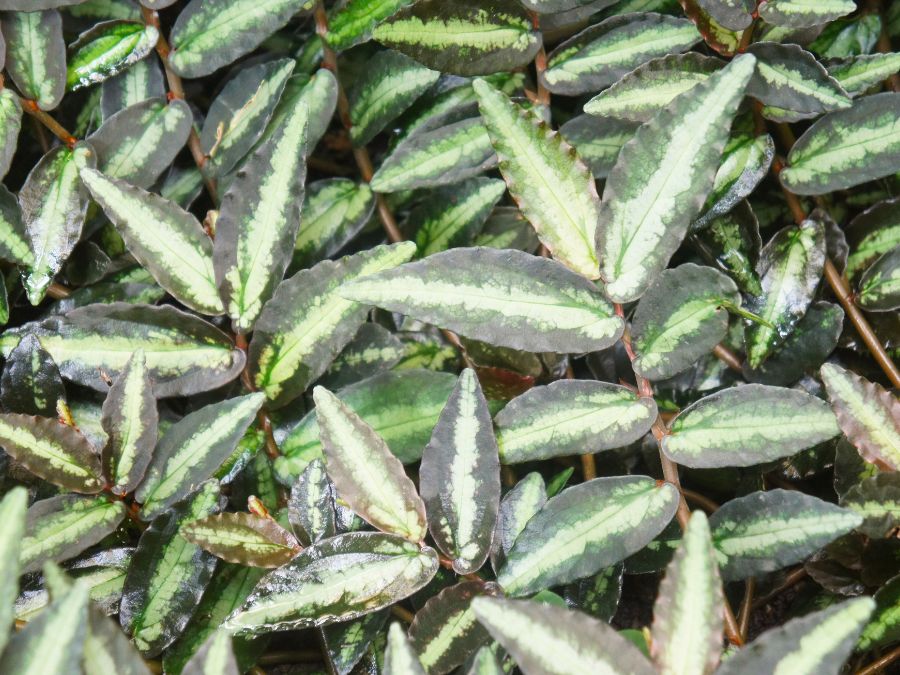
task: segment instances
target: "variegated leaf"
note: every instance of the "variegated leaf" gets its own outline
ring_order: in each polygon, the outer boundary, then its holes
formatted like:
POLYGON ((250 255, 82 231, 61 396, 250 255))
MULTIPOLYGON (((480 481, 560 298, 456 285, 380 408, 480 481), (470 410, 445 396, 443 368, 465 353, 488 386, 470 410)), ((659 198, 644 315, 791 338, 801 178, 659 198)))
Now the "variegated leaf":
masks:
POLYGON ((851 249, 846 266, 846 274, 852 279, 881 256, 900 245, 900 197, 880 201, 855 217, 846 228, 846 236, 851 249))
POLYGON ((688 50, 702 38, 690 20, 647 12, 614 16, 584 30, 555 48, 548 58, 547 70, 541 75, 545 85, 553 93, 574 95, 597 91, 614 83, 631 70, 651 59, 688 50))
POLYGON ((728 30, 741 31, 750 26, 753 21, 757 2, 753 0, 698 0, 698 5, 716 22, 728 30))
POLYGON ((148 371, 158 397, 188 395, 217 388, 238 376, 244 365, 244 352, 235 348, 229 337, 217 328, 193 315, 182 312, 171 306, 156 307, 123 303, 89 305, 69 312, 63 317, 53 317, 39 323, 25 324, 20 331, 6 331, 0 339, 0 349, 5 357, 19 343, 22 332, 34 333, 57 364, 64 378, 102 392, 110 388, 101 375, 116 378, 124 369, 132 353, 141 347, 145 352, 148 371))
POLYGON ((19 590, 19 578, 21 571, 20 552, 25 531, 28 494, 24 487, 17 486, 7 492, 0 501, 0 652, 7 645, 13 623, 14 613, 14 604, 19 590))
POLYGON ((475 614, 490 633, 512 656, 525 675, 569 675, 573 673, 629 673, 633 675, 651 675, 654 671, 649 662, 635 646, 609 626, 580 612, 531 600, 509 600, 497 598, 475 598, 472 604, 475 614))
POLYGON ((423 257, 449 249, 470 245, 475 235, 481 228, 497 203, 506 192, 506 184, 501 180, 478 177, 440 189, 432 193, 426 201, 410 212, 407 223, 416 228, 417 253, 423 257))
POLYGON ((135 63, 125 70, 117 75, 104 81, 101 87, 101 112, 104 122, 120 111, 149 99, 165 96, 166 90, 163 73, 158 59, 152 55, 135 63))
POLYGON ((371 187, 376 191, 386 193, 418 188, 451 184, 476 175, 496 166, 499 161, 492 146, 490 137, 480 117, 454 122, 437 128, 412 135, 402 141, 384 161, 372 178, 371 187))
POLYGON ((804 560, 814 552, 860 525, 863 518, 851 510, 842 508, 801 492, 777 489, 765 492, 756 492, 727 502, 710 517, 713 541, 724 581, 733 581, 780 569, 804 560))
POLYGON ((87 635, 85 639, 81 666, 85 675, 103 675, 112 671, 119 675, 151 675, 151 671, 127 636, 122 632, 118 624, 108 617, 97 606, 90 606, 88 612, 88 622, 87 635))
POLYGON ((492 212, 478 234, 473 241, 474 246, 502 249, 515 249, 527 252, 535 251, 538 247, 539 242, 533 228, 516 207, 510 206, 497 206, 492 212))
POLYGON ((667 379, 687 369, 712 350, 725 336, 728 330, 728 307, 738 307, 741 301, 737 287, 731 279, 711 268, 687 263, 676 268, 664 270, 640 300, 632 321, 632 336, 637 357, 634 362, 635 372, 651 380, 667 379))
POLYGON ((495 571, 499 570, 505 562, 507 554, 530 519, 543 508, 547 501, 548 497, 544 480, 540 473, 534 472, 528 474, 503 496, 499 509, 496 529, 491 550, 491 564, 495 571))
POLYGON ((324 372, 333 359, 352 338, 365 319, 368 307, 344 298, 339 292, 343 285, 356 278, 396 266, 411 258, 416 246, 409 241, 400 244, 376 247, 336 261, 323 261, 311 269, 302 271, 280 284, 271 300, 267 303, 256 324, 249 352, 251 374, 257 387, 277 406, 286 404, 301 393, 324 372))
POLYGON ((819 675, 837 675, 850 654, 859 635, 873 611, 875 603, 871 598, 863 597, 845 601, 791 620, 783 625, 765 632, 748 645, 727 659, 717 672, 721 675, 736 675, 752 672, 772 672, 815 673, 819 675))
POLYGON ((299 544, 293 535, 279 525, 275 520, 249 513, 220 513, 186 524, 181 530, 181 536, 223 560, 248 566, 272 568, 285 564, 301 550, 299 544))
POLYGON ((794 28, 820 25, 857 10, 853 0, 764 0, 759 6, 759 16, 768 23, 778 26, 785 26, 794 28))
POLYGON ((350 621, 331 624, 322 629, 323 642, 335 671, 340 675, 352 673, 353 669, 367 656, 371 657, 376 647, 375 640, 379 646, 383 641, 383 629, 391 611, 385 608, 350 621))
POLYGON ((172 202, 121 180, 108 177, 93 169, 82 169, 81 177, 93 196, 116 226, 130 252, 154 277, 159 284, 185 305, 201 313, 214 315, 223 313, 223 306, 216 287, 213 266, 213 244, 195 217, 172 202))
POLYGON ((162 437, 154 453, 143 480, 135 493, 135 500, 142 504, 141 515, 146 521, 164 513, 168 508, 194 491, 201 482, 209 478, 234 451, 247 428, 253 421, 264 400, 262 393, 254 393, 208 405, 186 416, 170 427, 162 437))
POLYGON ((750 367, 756 368, 784 341, 804 315, 810 305, 821 278, 826 255, 825 228, 819 220, 810 217, 798 226, 789 226, 779 231, 762 250, 757 268, 761 280, 762 294, 748 298, 747 309, 770 324, 746 321, 744 336, 750 367))
POLYGON ((892 471, 879 473, 861 481, 849 489, 841 498, 840 504, 856 512, 863 517, 864 521, 857 529, 867 536, 876 539, 888 536, 890 532, 900 524, 900 473, 892 471))
POLYGON ((395 622, 388 629, 386 650, 384 654, 384 675, 425 675, 425 671, 407 636, 399 623, 395 622))
POLYGON ((872 599, 876 602, 874 611, 863 629, 856 646, 856 651, 863 651, 894 643, 900 633, 900 613, 898 609, 900 605, 900 576, 894 576, 876 591, 872 599))
POLYGON ((827 363, 822 366, 820 373, 833 409, 841 429, 847 438, 857 449, 864 459, 885 470, 900 471, 900 403, 894 395, 879 385, 834 364, 827 363))
POLYGON ((680 544, 662 582, 654 607, 651 649, 652 656, 661 673, 668 675, 685 675, 711 673, 718 664, 722 649, 723 609, 724 596, 707 519, 702 510, 693 512, 680 544))
POLYGON ((193 116, 189 106, 183 101, 177 99, 167 103, 164 98, 150 98, 118 112, 107 119, 88 139, 97 154, 97 169, 106 176, 120 179, 140 188, 149 188, 172 163, 187 141, 191 128, 193 116))
POLYGON ((134 21, 113 20, 99 23, 81 35, 69 48, 66 84, 67 90, 72 91, 98 83, 114 76, 148 55, 154 50, 159 34, 157 28, 152 25, 134 21))
POLYGON ((214 556, 183 538, 179 532, 184 525, 221 510, 220 490, 217 481, 208 481, 200 486, 195 496, 170 509, 154 520, 142 535, 129 567, 119 612, 120 624, 131 635, 135 645, 147 657, 156 656, 179 636, 192 617, 218 562, 214 556))
POLYGON ((6 411, 46 417, 56 417, 57 407, 60 401, 65 402, 66 394, 58 369, 52 358, 41 346, 36 337, 27 334, 12 351, 7 358, 0 382, 0 401, 6 411))
POLYGON ((851 108, 827 114, 807 129, 794 145, 788 156, 788 165, 780 174, 781 183, 794 193, 816 195, 847 188, 898 172, 900 166, 900 93, 887 92, 857 99, 851 108))
POLYGON ((370 40, 375 27, 401 9, 411 4, 413 0, 349 0, 346 4, 339 6, 329 18, 326 40, 336 50, 341 51, 355 45, 370 40))
POLYGON ((893 52, 852 56, 835 60, 830 60, 826 65, 829 76, 835 79, 852 98, 864 93, 900 70, 900 53, 893 52))
POLYGON ((605 179, 615 165, 621 148, 632 139, 640 124, 612 118, 597 118, 591 115, 585 114, 571 119, 560 127, 559 133, 577 149, 578 154, 587 165, 596 179, 605 179))
POLYGON ((625 476, 612 478, 597 478, 567 489, 549 500, 539 513, 530 519, 508 553, 506 563, 498 573, 497 580, 507 595, 514 597, 528 595, 547 588, 593 574, 641 549, 662 531, 675 513, 678 499, 677 492, 671 485, 641 476, 625 476))
POLYGON ((159 417, 147 366, 146 354, 143 349, 137 349, 111 387, 103 404, 101 423, 109 438, 102 454, 104 475, 114 494, 123 495, 133 491, 143 477, 150 462, 157 439, 159 417))
POLYGON ((611 86, 584 104, 584 112, 597 117, 611 117, 634 122, 644 123, 670 104, 673 99, 707 79, 724 65, 721 60, 693 52, 671 55, 651 60, 629 72, 611 86))
POLYGON ((263 308, 282 280, 292 255, 299 227, 306 172, 306 154, 308 109, 303 102, 287 116, 279 130, 258 147, 238 172, 223 198, 216 224, 216 234, 213 252, 216 278, 225 308, 236 332, 245 333, 252 329, 263 308))
POLYGON ((606 291, 615 302, 636 300, 647 289, 678 247, 712 186, 720 154, 726 142, 731 120, 743 96, 744 89, 755 69, 755 57, 744 54, 683 96, 678 97, 671 106, 638 130, 633 140, 625 145, 605 185, 598 238, 602 275, 607 283, 606 291))
POLYGON ((400 462, 391 452, 384 440, 346 404, 321 386, 313 391, 320 437, 322 442, 328 474, 341 498, 361 517, 385 532, 399 534, 414 542, 422 542, 426 533, 425 506, 417 492, 415 486, 405 473, 400 462))
POLYGON ((513 103, 501 92, 482 80, 476 80, 473 85, 479 99, 479 108, 500 161, 500 170, 522 212, 535 228, 541 241, 556 258, 573 270, 595 280, 599 275, 595 238, 598 222, 600 205, 593 177, 574 151, 558 132, 554 132, 536 116, 513 103))
POLYGON ((334 487, 326 472, 325 462, 321 459, 313 459, 305 468, 291 489, 288 505, 288 517, 295 534, 305 546, 336 535, 335 511, 334 507, 335 495, 334 487))
POLYGON ((79 171, 83 166, 85 171, 95 163, 95 153, 87 144, 81 143, 73 149, 63 146, 56 147, 45 155, 31 171, 19 192, 18 199, 33 258, 30 272, 24 281, 29 301, 35 306, 42 300, 48 287, 72 251, 81 235, 89 202, 89 196, 79 180, 79 171))
POLYGON ((434 429, 431 439, 423 454, 419 472, 420 488, 428 519, 428 526, 437 546, 451 561, 456 572, 461 575, 474 572, 481 568, 488 556, 498 513, 500 496, 500 462, 489 409, 475 372, 467 367, 462 373, 434 429))
POLYGON ((840 432, 834 415, 823 401, 801 390, 750 384, 719 391, 701 399, 681 412, 669 425, 669 434, 661 441, 664 452, 677 463, 690 467, 705 468, 733 466, 749 466, 789 456, 836 436, 840 432))
POLYGON ((650 428, 657 415, 656 405, 652 399, 638 397, 626 387, 607 383, 585 380, 560 380, 549 385, 535 387, 515 398, 495 416, 500 457, 505 465, 561 456, 596 452, 625 446, 642 437, 650 428))
POLYGON ((54 9, 33 7, 34 3, 25 3, 28 7, 27 11, 5 12, 0 21, 7 48, 5 68, 23 96, 34 101, 41 110, 52 110, 58 106, 64 95, 66 86, 66 49, 63 37, 61 15, 54 9))
POLYGON ((272 116, 259 142, 265 142, 279 130, 287 118, 296 108, 306 105, 308 112, 306 153, 311 153, 327 130, 335 111, 338 97, 338 84, 336 78, 329 70, 321 68, 310 76, 296 71, 288 80, 272 116))
POLYGON ((534 351, 578 352, 604 349, 614 343, 623 330, 622 320, 615 316, 609 303, 592 283, 557 262, 517 251, 480 248, 467 248, 448 251, 349 283, 340 289, 340 296, 405 313, 413 317, 495 345, 534 351))
POLYGON ((211 635, 190 660, 186 663, 183 671, 184 675, 236 675, 240 675, 237 662, 232 644, 232 636, 226 631, 220 629, 211 635))
POLYGON ((865 271, 859 282, 857 296, 859 306, 868 311, 891 311, 900 307, 900 245, 882 256, 865 271))
POLYGON ((228 82, 210 106, 200 134, 200 146, 207 158, 203 168, 211 176, 222 176, 229 172, 244 158, 266 129, 295 65, 291 59, 280 59, 249 67, 241 71, 228 82))
POLYGON ((302 210, 302 225, 296 239, 292 265, 299 267, 311 267, 316 263, 335 254, 359 233, 372 216, 375 206, 375 198, 369 185, 344 178, 330 178, 311 183, 306 187, 305 198, 302 210))
MULTIPOLYGON (((9 88, 5 88, 0 91, 0 145, 0 178, 5 177, 8 171, 17 146, 23 112, 19 98, 9 88)), ((5 237, 0 235, 0 248, 5 237)))
POLYGON ((374 28, 373 35, 376 40, 413 58, 434 70, 461 75, 479 75, 514 69, 531 62, 541 45, 541 38, 524 9, 510 0, 459 0, 449 3, 438 0, 419 0, 410 7, 401 10, 374 28))
POLYGON ((346 621, 390 605, 414 593, 428 583, 437 572, 438 558, 434 550, 386 533, 359 532, 339 535, 307 548, 285 566, 266 575, 243 605, 226 619, 225 628, 237 634, 250 634, 324 625, 338 621, 346 621))
POLYGON ((106 496, 88 497, 66 494, 35 502, 28 510, 26 531, 21 543, 21 563, 23 572, 32 572, 40 569, 46 561, 57 562, 71 558, 99 542, 116 529, 125 516, 126 507, 123 502, 114 500, 106 496))
MULTIPOLYGON (((456 378, 450 373, 418 369, 385 372, 338 391, 339 398, 348 405, 387 442, 393 454, 406 464, 419 459, 455 383, 456 378)), ((283 455, 275 461, 276 474, 283 483, 291 485, 312 460, 323 457, 315 411, 310 411, 287 435, 279 445, 283 455)))
POLYGON ((256 48, 263 40, 286 24, 295 13, 312 6, 311 0, 193 0, 179 13, 171 34, 172 51, 169 62, 174 71, 183 77, 196 78, 210 74, 256 48))
POLYGON ((366 77, 360 80, 350 95, 351 138, 356 145, 361 146, 367 144, 391 122, 408 108, 438 80, 440 73, 425 67, 403 54, 389 50, 376 53, 367 63, 366 77))

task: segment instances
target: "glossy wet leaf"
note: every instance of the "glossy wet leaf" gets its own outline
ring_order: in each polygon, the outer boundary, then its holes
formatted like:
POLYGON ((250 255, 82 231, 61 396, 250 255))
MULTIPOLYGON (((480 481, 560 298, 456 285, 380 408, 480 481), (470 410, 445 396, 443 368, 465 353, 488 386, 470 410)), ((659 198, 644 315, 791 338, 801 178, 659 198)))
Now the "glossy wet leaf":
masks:
POLYGON ((373 31, 374 38, 386 46, 406 54, 434 70, 461 75, 479 75, 514 69, 530 62, 541 45, 541 38, 524 9, 509 0, 457 0, 451 4, 437 0, 419 0, 375 27, 373 31))
POLYGON ((633 140, 623 148, 604 188, 598 244, 607 293, 615 301, 622 302, 637 299, 647 289, 678 247, 712 186, 720 153, 726 142, 729 123, 742 99, 745 87, 754 71, 755 57, 745 55, 737 59, 686 95, 677 99, 673 105, 638 130, 633 140), (634 171, 633 166, 640 166, 642 171, 634 171))
POLYGON ((410 212, 408 223, 416 228, 417 253, 423 257, 449 249, 470 245, 475 236, 491 213, 494 207, 506 192, 506 185, 500 180, 478 177, 433 191, 425 202, 410 212))
POLYGON ((51 110, 57 107, 63 98, 66 86, 66 51, 62 30, 62 20, 58 11, 45 7, 36 7, 30 2, 26 11, 5 13, 2 18, 2 30, 6 43, 6 55, 5 68, 23 96, 34 101, 41 110, 51 110))
POLYGON ((306 185, 305 199, 302 209, 302 226, 297 236, 293 258, 294 264, 303 267, 311 267, 316 263, 339 252, 366 224, 374 212, 375 198, 368 184, 356 182, 346 178, 329 178, 306 185))
POLYGON ((248 513, 223 513, 210 516, 187 524, 180 531, 184 538, 225 561, 249 566, 269 568, 278 567, 286 563, 300 551, 300 547, 294 536, 272 519, 248 513))
POLYGON ((871 265, 861 277, 857 296, 859 305, 864 309, 870 311, 890 311, 900 307, 900 245, 882 256, 871 265))
POLYGON ((390 605, 416 592, 431 580, 438 568, 437 556, 433 549, 410 542, 394 535, 370 532, 360 532, 339 535, 321 542, 304 550, 287 565, 271 572, 262 579, 243 605, 226 620, 225 628, 239 635, 325 625, 338 621, 346 621, 390 605))
POLYGON ((332 363, 320 382, 329 389, 337 389, 389 370, 399 363, 407 354, 406 345, 386 329, 375 323, 364 323, 357 332, 357 334, 332 363))
POLYGON ((159 33, 156 27, 139 22, 121 21, 110 21, 97 24, 82 35, 68 48, 66 90, 73 91, 98 83, 116 75, 152 52, 156 45, 159 33))
POLYGON ((24 414, 51 417, 56 415, 58 402, 66 399, 65 389, 57 367, 52 358, 41 346, 38 340, 32 335, 26 335, 9 355, 0 378, 0 400, 6 410, 24 414))

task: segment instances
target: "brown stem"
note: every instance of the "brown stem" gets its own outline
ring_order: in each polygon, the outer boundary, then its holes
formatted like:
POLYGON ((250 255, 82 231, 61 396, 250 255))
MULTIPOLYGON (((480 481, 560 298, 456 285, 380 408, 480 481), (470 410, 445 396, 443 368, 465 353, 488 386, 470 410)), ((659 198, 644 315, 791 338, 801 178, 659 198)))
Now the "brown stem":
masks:
POLYGON ((856 675, 874 675, 881 672, 892 663, 900 658, 900 645, 872 663, 856 672, 856 675))
POLYGON ((392 614, 396 617, 408 624, 412 623, 415 617, 413 613, 406 609, 398 605, 394 605, 392 608, 392 614))
POLYGON ((686 488, 682 488, 682 493, 688 501, 696 503, 706 511, 711 514, 718 510, 719 506, 717 503, 700 493, 686 488))
POLYGON ((68 147, 71 149, 79 141, 50 115, 39 108, 36 102, 30 99, 20 98, 21 105, 24 111, 36 119, 46 128, 50 131, 68 147))
MULTIPOLYGON (((542 105, 549 107, 551 100, 551 93, 546 88, 543 83, 543 74, 547 68, 547 56, 543 43, 535 56, 534 62, 536 75, 537 91, 537 102, 542 105)), ((538 12, 530 12, 533 26, 536 32, 540 30, 540 18, 538 12)))
POLYGON ((753 606, 753 598, 756 583, 755 578, 751 577, 745 581, 745 590, 743 599, 738 616, 739 630, 742 639, 746 642, 748 635, 750 619, 752 614, 753 606))
POLYGON ((743 53, 750 46, 756 25, 756 20, 755 18, 746 29, 742 33, 740 41, 736 51, 739 53, 743 53))
POLYGON ((726 346, 720 343, 714 347, 713 354, 726 365, 733 370, 739 373, 743 373, 741 359, 726 346))
POLYGON ((52 282, 47 290, 47 295, 54 299, 64 299, 70 297, 72 293, 71 289, 60 283, 56 282, 52 282))

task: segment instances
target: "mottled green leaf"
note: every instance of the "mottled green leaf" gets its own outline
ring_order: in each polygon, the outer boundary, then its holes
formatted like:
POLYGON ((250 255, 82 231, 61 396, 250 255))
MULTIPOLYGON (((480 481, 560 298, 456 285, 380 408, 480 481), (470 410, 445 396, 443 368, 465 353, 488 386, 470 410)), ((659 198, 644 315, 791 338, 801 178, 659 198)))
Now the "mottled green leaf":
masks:
POLYGON ((834 19, 850 13, 857 9, 854 0, 764 0, 759 6, 759 16, 767 22, 777 26, 802 27, 824 24, 834 19))
POLYGON ((62 495, 35 502, 28 510, 26 531, 21 543, 21 563, 23 573, 39 570, 46 561, 57 562, 71 558, 97 543, 116 529, 125 516, 125 505, 106 496, 92 497, 83 497, 75 495, 62 495))
POLYGON ((876 260, 865 272, 860 279, 857 293, 858 303, 862 308, 868 311, 891 311, 900 307, 900 244, 893 249, 876 260))
POLYGON ((634 122, 645 123, 661 110, 667 107, 675 97, 691 89, 707 79, 724 65, 721 60, 692 52, 670 56, 650 60, 627 74, 585 104, 584 111, 592 116, 611 117, 634 122))
POLYGON ((824 225, 818 220, 809 217, 798 226, 789 226, 779 231, 762 250, 756 270, 761 279, 762 294, 748 298, 747 309, 771 325, 746 320, 744 337, 749 365, 756 369, 787 338, 806 312, 812 301, 822 275, 826 254, 824 225))
POLYGON ((125 583, 119 615, 121 625, 131 636, 138 649, 149 658, 157 655, 177 638, 185 628, 194 613, 217 564, 216 557, 181 537, 180 530, 186 524, 220 510, 220 492, 218 483, 210 481, 200 486, 195 496, 170 509, 154 520, 143 533, 133 557, 125 583))
POLYGON ((637 357, 634 362, 635 372, 650 380, 661 380, 671 377, 695 364, 700 358, 709 353, 725 336, 728 330, 728 317, 727 306, 740 306, 740 296, 732 279, 713 269, 688 263, 675 268, 663 271, 654 283, 642 297, 632 320, 632 336, 637 357))
POLYGON ((52 358, 41 346, 37 339, 32 335, 26 335, 9 355, 0 378, 0 396, 4 409, 12 412, 49 417, 56 416, 58 402, 65 401, 66 397, 64 386, 57 367, 52 358))
POLYGON ((166 92, 164 77, 158 58, 150 56, 135 63, 119 74, 104 81, 101 90, 101 112, 104 122, 116 113, 145 100, 164 96, 166 92))
POLYGON ((479 109, 500 162, 500 170, 514 199, 522 212, 535 228, 540 239, 554 257, 576 272, 594 280, 600 275, 594 236, 598 221, 600 204, 592 174, 559 133, 553 131, 536 116, 513 103, 501 92, 482 80, 476 80, 473 85, 479 99, 479 109))
POLYGON ((286 563, 299 552, 300 547, 296 539, 273 519, 255 515, 250 513, 223 513, 214 515, 186 524, 180 531, 184 538, 225 561, 249 566, 269 568, 278 567, 286 563))
MULTIPOLYGON (((810 49, 824 58, 844 58, 848 56, 867 54, 873 52, 881 30, 882 23, 880 14, 863 12, 852 18, 839 19, 827 24, 816 39, 810 43, 810 49)), ((816 26, 810 29, 814 35, 820 29, 816 26)), ((845 1, 843 6, 847 7, 849 3, 845 1)), ((852 11, 852 8, 845 11, 852 11)))
POLYGON ((893 472, 884 472, 865 479, 848 490, 841 500, 841 505, 858 513, 865 519, 858 529, 869 537, 880 538, 885 536, 900 524, 900 474, 893 472))
POLYGON ((852 56, 837 60, 829 61, 826 66, 829 75, 837 81, 852 98, 864 93, 900 70, 900 53, 894 52, 872 54, 852 56))
POLYGON ((383 659, 385 675, 425 675, 425 671, 407 636, 399 623, 395 622, 389 627, 387 638, 387 644, 383 659))
POLYGON ((291 489, 288 505, 288 517, 296 535, 305 546, 336 535, 334 501, 335 497, 334 488, 326 472, 325 462, 321 459, 313 459, 305 468, 291 489))
POLYGON ((687 50, 702 38, 690 20, 648 12, 614 16, 586 29, 555 48, 548 58, 548 66, 542 77, 547 88, 554 93, 573 95, 597 91, 614 83, 630 71, 651 59, 687 50))
POLYGON ((612 118, 599 118, 585 114, 573 118, 560 127, 561 135, 574 146, 582 160, 587 164, 596 179, 605 179, 615 164, 621 149, 633 136, 640 124, 612 118))
POLYGON ((193 0, 179 13, 171 34, 172 51, 169 62, 174 71, 183 77, 196 78, 210 74, 256 48, 264 40, 287 23, 294 14, 313 5, 309 0, 193 0))
POLYGON ((578 609, 602 621, 609 623, 613 618, 617 611, 623 588, 624 564, 620 562, 604 569, 592 577, 585 578, 568 585, 565 590, 565 599, 568 606, 578 609))
POLYGON ((329 17, 328 30, 326 37, 329 44, 336 50, 340 51, 371 39, 374 28, 380 23, 394 14, 401 9, 411 4, 413 0, 351 0, 337 7, 335 12, 329 17))
POLYGON ((505 464, 510 464, 623 447, 638 439, 648 431, 657 414, 655 402, 648 398, 640 398, 624 386, 585 380, 560 380, 549 385, 535 387, 514 399, 496 415, 495 422, 501 460, 505 464))
MULTIPOLYGON (((0 183, 0 258, 13 263, 25 266, 31 266, 35 259, 22 217, 22 212, 16 197, 4 186, 0 183)), ((1 98, 2 93, 9 90, 3 89, 0 93, 1 98)))
POLYGON ((249 634, 324 625, 339 621, 346 621, 390 605, 416 592, 431 580, 439 567, 435 551, 387 533, 358 532, 339 535, 307 548, 285 566, 271 572, 263 578, 244 604, 227 619, 224 627, 236 634, 249 634))
POLYGON ((869 597, 849 600, 789 621, 782 626, 770 629, 744 648, 728 658, 717 672, 721 675, 737 675, 750 672, 759 673, 815 673, 819 675, 837 675, 853 648, 856 640, 874 609, 874 601, 869 597))
POLYGON ((343 298, 339 291, 351 280, 393 267, 409 259, 415 251, 415 244, 405 242, 400 244, 376 247, 336 261, 323 261, 311 269, 302 271, 280 284, 271 300, 265 306, 256 325, 249 352, 251 374, 258 388, 277 406, 287 403, 304 391, 310 383, 320 376, 341 350, 352 338, 368 313, 367 306, 343 298))
POLYGON ((681 412, 669 425, 669 434, 663 438, 662 447, 666 454, 677 463, 692 467, 748 466, 786 457, 836 436, 840 432, 835 418, 825 402, 803 391, 755 384, 750 384, 723 390, 703 398, 681 412))
POLYGON ((612 313, 610 304, 592 283, 556 262, 517 251, 480 248, 468 248, 448 251, 352 282, 339 290, 342 296, 408 314, 413 317, 495 345, 534 351, 576 352, 598 350, 609 346, 622 334, 622 321, 612 313))
POLYGON ((302 225, 296 239, 293 263, 300 267, 310 267, 314 264, 337 253, 351 240, 355 237, 372 216, 375 206, 375 198, 369 185, 344 178, 330 178, 310 183, 306 188, 305 199, 302 209, 302 225))
POLYGON ((629 673, 633 675, 649 675, 654 672, 649 662, 629 641, 607 625, 580 612, 536 601, 493 598, 476 598, 471 605, 478 619, 501 645, 508 650, 525 675, 568 675, 572 673, 629 673))
POLYGON ((0 178, 4 177, 8 171, 17 146, 18 137, 21 127, 23 111, 18 97, 10 89, 5 88, 0 91, 0 145, 0 178))
POLYGON ((135 496, 136 501, 142 504, 141 515, 146 520, 152 519, 192 492, 205 480, 231 455, 247 428, 253 421, 264 400, 262 393, 254 393, 208 405, 186 416, 170 427, 161 438, 135 496))
POLYGON ((92 167, 96 158, 92 149, 86 144, 80 144, 73 149, 63 146, 58 146, 46 154, 29 173, 18 195, 18 199, 33 258, 30 272, 24 281, 29 301, 36 306, 43 298, 49 285, 72 251, 81 235, 89 202, 89 195, 82 185, 79 176, 80 167, 92 167))
POLYGON ((0 11, 5 11, 9 10, 18 11, 32 11, 48 9, 53 9, 59 7, 67 6, 70 12, 74 9, 73 6, 84 2, 86 0, 0 0, 0 11))
POLYGON ((0 652, 8 642, 13 622, 14 614, 13 604, 18 594, 19 587, 18 580, 21 572, 20 553, 26 525, 26 511, 28 496, 26 489, 20 486, 8 491, 0 501, 0 652))
POLYGON ((830 402, 842 431, 849 441, 854 445, 865 460, 885 470, 900 471, 900 403, 894 395, 879 385, 834 364, 827 363, 822 366, 820 373, 830 402))
POLYGON ((713 541, 724 581, 733 581, 780 569, 804 560, 811 554, 861 524, 863 518, 849 509, 844 509, 801 492, 777 489, 765 492, 756 492, 727 502, 710 517, 713 541))
POLYGON ((850 187, 897 172, 900 168, 900 116, 896 113, 900 105, 900 93, 888 92, 856 99, 852 108, 827 114, 811 126, 795 143, 788 156, 788 166, 779 174, 783 185, 795 193, 816 195, 850 187))
POLYGON ((711 673, 718 664, 722 649, 723 609, 724 596, 707 519, 702 510, 693 512, 683 537, 661 583, 654 607, 651 652, 660 672, 670 675, 683 675, 711 673))
POLYGON ((410 7, 402 9, 374 28, 373 35, 376 40, 413 58, 434 70, 461 75, 479 75, 514 69, 531 62, 541 45, 541 38, 524 9, 510 0, 459 0, 449 3, 438 0, 419 0, 410 7))
POLYGON ((228 82, 211 104, 200 134, 200 146, 207 158, 203 168, 211 176, 221 176, 229 172, 243 159, 265 131, 295 65, 291 59, 280 59, 249 67, 241 71, 228 82))
POLYGON ((72 91, 98 83, 116 75, 153 52, 160 32, 153 26, 138 22, 115 20, 97 24, 81 35, 69 48, 66 85, 68 90, 72 91))
POLYGON ((469 245, 488 217, 496 204, 506 192, 506 184, 502 181, 488 178, 476 177, 437 190, 429 195, 426 201, 410 212, 407 222, 416 228, 417 253, 423 257, 449 249, 469 245))
POLYGON ((855 217, 846 228, 847 239, 851 249, 846 266, 846 274, 851 278, 857 275, 882 255, 894 249, 900 242, 900 198, 892 198, 878 202, 855 217))
POLYGON ((857 651, 862 651, 894 643, 900 636, 900 577, 894 577, 877 590, 873 597, 875 604, 874 611, 863 629, 856 646, 857 651))
POLYGON ((23 96, 34 101, 43 110, 51 110, 57 107, 63 98, 66 86, 66 49, 63 37, 61 16, 55 9, 33 7, 34 3, 24 3, 29 11, 22 11, 5 13, 0 20, 3 35, 6 41, 6 70, 23 96), (33 11, 41 8, 47 11, 33 11))
POLYGON ((509 551, 506 564, 498 573, 497 580, 506 594, 514 597, 527 595, 543 589, 593 574, 639 550, 659 534, 675 513, 678 493, 671 485, 640 476, 624 476, 612 478, 598 478, 567 489, 548 501, 538 514, 531 518, 509 551))
POLYGON ((678 247, 711 188, 722 149, 725 145, 731 119, 743 97, 744 89, 754 70, 756 58, 745 54, 674 102, 671 106, 638 130, 633 140, 624 147, 605 185, 598 241, 602 263, 601 273, 607 284, 606 291, 613 300, 623 302, 637 299, 648 287, 678 247))
MULTIPOLYGON (((155 307, 122 303, 89 305, 72 311, 62 317, 52 317, 42 322, 23 326, 23 330, 35 334, 57 364, 63 377, 82 385, 106 392, 109 387, 100 374, 115 378, 123 371, 133 351, 142 348, 145 352, 148 371, 158 397, 192 394, 216 388, 236 378, 245 364, 243 353, 235 347, 227 335, 203 320, 169 306, 155 307)), ((6 356, 20 341, 20 333, 8 330, 0 340, 0 348, 6 356)))

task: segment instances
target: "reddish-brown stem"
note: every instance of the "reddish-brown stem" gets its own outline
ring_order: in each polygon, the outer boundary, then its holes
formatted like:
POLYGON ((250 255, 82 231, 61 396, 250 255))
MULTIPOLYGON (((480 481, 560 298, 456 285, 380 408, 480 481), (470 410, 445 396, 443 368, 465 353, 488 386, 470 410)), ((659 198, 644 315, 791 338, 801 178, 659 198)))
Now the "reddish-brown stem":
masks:
POLYGON ((703 508, 707 512, 711 514, 718 510, 719 506, 717 503, 700 493, 686 488, 682 488, 682 493, 689 502, 693 502, 703 508))
POLYGON ((69 297, 73 292, 67 287, 57 282, 52 282, 47 290, 47 295, 54 299, 64 299, 69 297))
POLYGON ((737 53, 743 53, 750 46, 755 28, 756 24, 755 18, 743 32, 737 49, 737 53))
POLYGON ((741 359, 726 346, 720 343, 714 347, 713 354, 726 365, 733 370, 739 373, 743 373, 741 359))
POLYGON ((36 119, 46 128, 64 143, 67 147, 72 148, 79 140, 69 132, 50 115, 39 108, 36 102, 30 99, 20 98, 21 105, 24 111, 36 119))
POLYGON ((741 606, 739 611, 738 620, 740 634, 742 639, 746 642, 748 636, 750 620, 753 608, 753 598, 756 583, 755 578, 751 577, 745 581, 744 595, 741 606))
POLYGON ((863 668, 857 671, 855 675, 875 675, 878 673, 884 672, 887 666, 900 659, 900 645, 894 649, 863 668))

